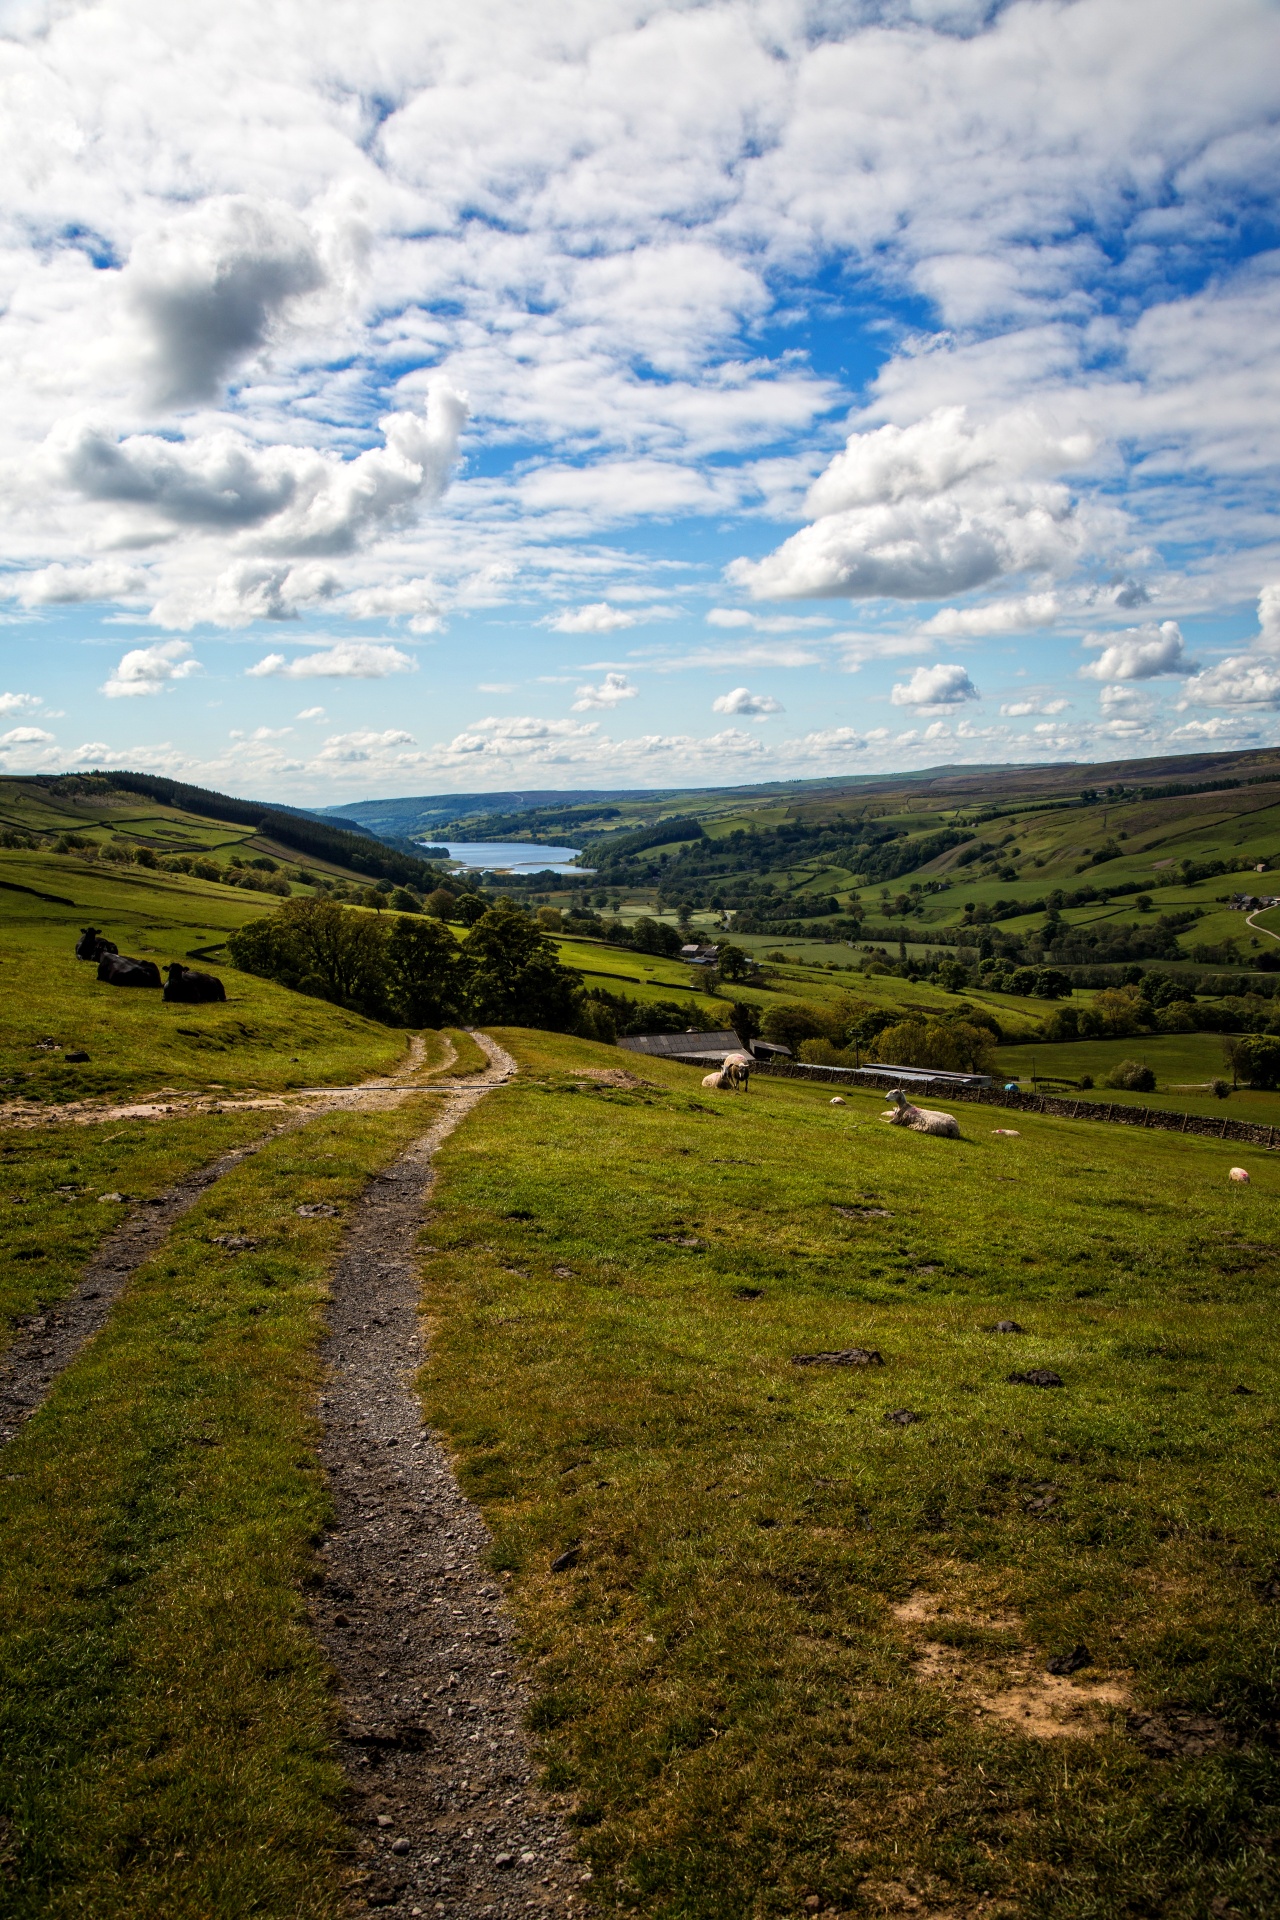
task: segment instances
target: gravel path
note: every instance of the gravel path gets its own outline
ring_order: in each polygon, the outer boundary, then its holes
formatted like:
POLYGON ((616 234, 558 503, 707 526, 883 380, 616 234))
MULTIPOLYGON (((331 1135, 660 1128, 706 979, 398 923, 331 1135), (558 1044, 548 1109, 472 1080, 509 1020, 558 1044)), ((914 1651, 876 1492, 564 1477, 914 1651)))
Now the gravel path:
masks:
POLYGON ((368 1189, 334 1278, 321 1450, 336 1509, 336 1525, 322 1553, 327 1577, 313 1608, 317 1629, 338 1674, 343 1720, 340 1749, 352 1791, 356 1854, 352 1911, 394 1907, 397 1913, 502 1919, 570 1911, 584 1877, 554 1806, 534 1787, 523 1730, 523 1695, 500 1588, 482 1563, 489 1536, 476 1510, 462 1497, 443 1448, 424 1428, 412 1381, 423 1357, 415 1244, 437 1146, 486 1093, 515 1073, 515 1062, 487 1036, 476 1035, 492 1063, 485 1074, 448 1088, 434 1125, 368 1189))

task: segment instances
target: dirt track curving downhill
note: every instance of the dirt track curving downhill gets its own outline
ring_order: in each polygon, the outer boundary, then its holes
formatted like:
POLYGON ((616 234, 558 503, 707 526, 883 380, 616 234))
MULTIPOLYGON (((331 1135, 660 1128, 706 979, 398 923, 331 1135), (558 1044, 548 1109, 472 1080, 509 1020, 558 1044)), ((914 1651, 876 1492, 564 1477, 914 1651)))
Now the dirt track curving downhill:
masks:
POLYGON ((357 1856, 351 1909, 394 1907, 397 1913, 495 1918, 567 1912, 582 1876, 556 1810, 533 1786, 522 1722, 524 1703, 499 1585, 483 1565, 488 1536, 478 1513, 461 1494, 444 1450, 424 1427, 413 1381, 423 1358, 415 1245, 436 1148, 483 1096, 514 1072, 514 1062, 486 1036, 476 1035, 492 1062, 487 1073, 454 1090, 428 1130, 370 1188, 334 1278, 322 1450, 338 1518, 323 1553, 327 1578, 314 1606, 317 1627, 339 1676, 343 1724, 340 1747, 353 1792, 357 1856))

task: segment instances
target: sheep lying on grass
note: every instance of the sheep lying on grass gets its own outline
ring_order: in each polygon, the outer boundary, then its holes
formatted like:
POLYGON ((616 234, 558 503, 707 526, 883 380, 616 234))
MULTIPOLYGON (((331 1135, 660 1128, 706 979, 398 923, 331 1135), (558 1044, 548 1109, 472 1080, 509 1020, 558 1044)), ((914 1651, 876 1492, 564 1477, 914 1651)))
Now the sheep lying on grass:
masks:
POLYGON ((901 1089, 895 1089, 886 1096, 894 1105, 879 1117, 889 1125, 906 1127, 923 1133, 953 1137, 960 1137, 959 1123, 953 1115, 934 1110, 920 1109, 909 1103, 901 1089))
POLYGON ((732 1089, 732 1080, 728 1073, 725 1069, 719 1069, 704 1075, 701 1085, 706 1089, 725 1091, 732 1089))

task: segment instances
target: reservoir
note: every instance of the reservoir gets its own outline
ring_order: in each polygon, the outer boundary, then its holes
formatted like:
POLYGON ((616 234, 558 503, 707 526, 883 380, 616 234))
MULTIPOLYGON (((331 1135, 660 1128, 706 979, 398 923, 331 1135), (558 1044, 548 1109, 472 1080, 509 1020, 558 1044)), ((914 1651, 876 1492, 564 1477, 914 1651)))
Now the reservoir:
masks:
POLYGON ((445 846, 450 858, 465 869, 522 872, 585 872, 590 870, 571 865, 580 850, 571 848, 536 846, 525 843, 453 843, 423 840, 422 845, 445 846))

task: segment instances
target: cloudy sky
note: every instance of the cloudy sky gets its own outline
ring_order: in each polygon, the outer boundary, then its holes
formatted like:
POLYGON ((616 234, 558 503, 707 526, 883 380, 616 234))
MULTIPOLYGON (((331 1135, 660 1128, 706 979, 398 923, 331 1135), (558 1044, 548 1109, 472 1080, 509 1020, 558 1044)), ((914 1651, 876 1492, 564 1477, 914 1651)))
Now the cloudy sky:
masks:
POLYGON ((144 766, 242 792, 321 802, 397 793, 732 782, 972 761, 1086 758, 1273 744, 1280 736, 1280 537, 1275 516, 1280 423, 1280 15, 1273 0, 757 0, 183 0, 0 0, 2 186, 0 769, 144 766))

